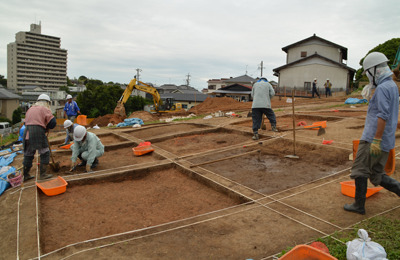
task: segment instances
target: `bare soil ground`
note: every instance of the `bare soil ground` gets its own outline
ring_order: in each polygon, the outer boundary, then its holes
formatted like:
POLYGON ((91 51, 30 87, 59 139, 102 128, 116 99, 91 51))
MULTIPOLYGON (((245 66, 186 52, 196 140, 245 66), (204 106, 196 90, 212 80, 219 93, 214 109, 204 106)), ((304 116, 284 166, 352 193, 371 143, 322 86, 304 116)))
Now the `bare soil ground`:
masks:
MULTIPOLYGON (((274 255, 288 247, 311 242, 317 238, 344 229, 364 219, 380 214, 399 215, 400 201, 396 195, 384 190, 367 199, 366 216, 345 212, 342 207, 346 203, 351 203, 353 199, 342 194, 340 182, 349 180, 351 162, 348 157, 352 152, 352 141, 361 137, 364 118, 354 115, 334 118, 326 114, 312 113, 313 119, 299 115, 298 120, 314 121, 316 115, 328 121, 325 136, 316 136, 316 131, 297 131, 294 147, 292 133, 285 131, 275 133, 267 129, 259 131, 262 138, 256 142, 251 139, 251 126, 247 117, 223 117, 191 120, 187 123, 173 123, 150 126, 135 130, 119 129, 90 130, 98 134, 106 147, 106 152, 100 159, 99 167, 92 173, 85 173, 80 168, 73 174, 66 173, 71 151, 59 150, 56 145, 62 141, 65 135, 51 134, 51 141, 55 159, 64 163, 64 168, 57 174, 64 177, 69 184, 65 193, 51 197, 45 196, 31 180, 20 187, 9 189, 0 197, 0 220, 3 224, 0 229, 3 239, 0 247, 2 259, 112 259, 273 259, 274 255), (153 153, 138 157, 133 156, 132 150, 140 141, 151 141, 155 149, 153 153), (323 145, 322 140, 333 140, 332 145, 323 145), (284 158, 295 153, 300 159, 284 158)), ((342 100, 337 101, 333 99, 307 99, 295 106, 297 111, 317 110, 326 111, 331 104, 342 104, 342 100)), ((282 102, 283 110, 276 112, 278 122, 291 126, 291 107, 282 102)), ((22 164, 22 156, 18 154, 13 163, 16 167, 22 164)), ((393 178, 400 179, 400 170, 396 169, 393 174, 393 178)), ((35 174, 36 164, 30 173, 35 174)))

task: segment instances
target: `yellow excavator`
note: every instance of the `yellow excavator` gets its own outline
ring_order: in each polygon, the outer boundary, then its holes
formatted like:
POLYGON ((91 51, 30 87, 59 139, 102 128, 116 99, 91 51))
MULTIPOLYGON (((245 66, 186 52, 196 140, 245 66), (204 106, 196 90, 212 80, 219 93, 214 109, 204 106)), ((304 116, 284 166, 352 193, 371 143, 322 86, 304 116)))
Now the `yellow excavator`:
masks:
POLYGON ((175 103, 173 98, 165 98, 165 100, 162 100, 160 95, 156 88, 152 86, 136 80, 136 75, 130 82, 119 100, 115 109, 114 108, 114 113, 122 117, 126 117, 126 113, 124 105, 126 103, 132 92, 135 89, 151 94, 153 97, 154 109, 149 112, 156 113, 167 113, 181 111, 182 109, 182 103, 175 103))

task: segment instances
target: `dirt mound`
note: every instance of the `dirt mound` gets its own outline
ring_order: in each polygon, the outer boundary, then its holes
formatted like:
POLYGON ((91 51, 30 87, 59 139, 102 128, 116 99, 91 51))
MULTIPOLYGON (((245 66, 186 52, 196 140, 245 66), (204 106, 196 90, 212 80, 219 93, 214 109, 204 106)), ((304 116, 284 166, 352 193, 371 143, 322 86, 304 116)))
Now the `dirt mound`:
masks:
POLYGON ((240 102, 228 97, 208 97, 205 101, 200 104, 193 107, 189 110, 189 112, 197 114, 214 113, 212 112, 225 111, 225 112, 232 111, 236 111, 251 110, 251 108, 252 102, 240 102))
POLYGON ((155 121, 159 120, 159 118, 158 116, 145 111, 134 111, 136 112, 132 112, 128 118, 138 118, 143 120, 143 122, 150 121, 155 121))
POLYGON ((123 122, 125 118, 115 114, 108 114, 103 116, 95 118, 89 125, 89 127, 94 127, 92 126, 98 125, 99 127, 103 127, 108 125, 109 123, 116 124, 123 122))

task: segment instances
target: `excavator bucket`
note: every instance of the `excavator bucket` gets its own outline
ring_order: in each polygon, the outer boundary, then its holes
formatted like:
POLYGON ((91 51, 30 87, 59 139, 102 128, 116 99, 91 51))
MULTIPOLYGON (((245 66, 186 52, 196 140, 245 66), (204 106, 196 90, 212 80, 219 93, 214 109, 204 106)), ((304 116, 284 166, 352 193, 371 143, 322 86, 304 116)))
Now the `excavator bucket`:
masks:
POLYGON ((118 100, 117 105, 114 110, 114 114, 118 115, 122 117, 126 117, 126 113, 124 105, 120 100, 119 102, 118 100))

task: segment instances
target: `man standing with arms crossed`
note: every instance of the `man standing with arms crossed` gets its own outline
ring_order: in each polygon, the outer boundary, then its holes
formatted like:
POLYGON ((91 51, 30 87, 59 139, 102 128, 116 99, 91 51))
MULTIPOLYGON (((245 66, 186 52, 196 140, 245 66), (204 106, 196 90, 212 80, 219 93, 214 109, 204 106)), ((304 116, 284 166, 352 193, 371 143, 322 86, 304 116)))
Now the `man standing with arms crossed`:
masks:
POLYGON ((389 155, 389 151, 395 147, 395 134, 397 127, 399 107, 399 94, 397 86, 392 79, 392 73, 387 64, 388 60, 384 54, 377 52, 372 52, 366 56, 363 62, 364 73, 368 76, 370 84, 364 87, 368 89, 375 88, 375 91, 369 103, 365 125, 361 139, 358 148, 357 155, 354 161, 350 177, 355 180, 356 191, 355 192, 355 203, 344 205, 344 210, 364 215, 365 213, 365 207, 368 179, 376 186, 380 185, 386 189, 400 196, 400 183, 394 179, 385 174, 384 169, 389 155))

